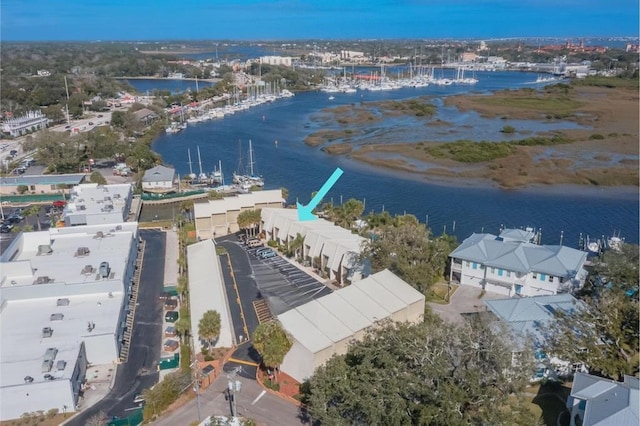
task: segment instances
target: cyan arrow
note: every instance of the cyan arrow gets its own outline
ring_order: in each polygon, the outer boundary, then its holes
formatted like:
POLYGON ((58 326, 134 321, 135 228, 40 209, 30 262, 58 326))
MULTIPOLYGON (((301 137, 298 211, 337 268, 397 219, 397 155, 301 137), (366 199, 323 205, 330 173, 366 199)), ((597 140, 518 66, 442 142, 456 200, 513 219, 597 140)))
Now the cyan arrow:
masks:
POLYGON ((298 201, 297 205, 298 217, 299 221, 307 221, 316 220, 317 216, 312 213, 313 210, 320 202, 344 172, 339 168, 337 168, 312 199, 307 206, 303 206, 298 201))

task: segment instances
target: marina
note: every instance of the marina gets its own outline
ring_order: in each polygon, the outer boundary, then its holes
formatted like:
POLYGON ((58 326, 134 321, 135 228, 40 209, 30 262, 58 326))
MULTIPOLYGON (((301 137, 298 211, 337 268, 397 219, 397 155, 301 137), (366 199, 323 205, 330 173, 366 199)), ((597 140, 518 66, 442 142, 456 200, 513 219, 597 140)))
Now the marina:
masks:
MULTIPOLYGON (((444 232, 456 235, 459 240, 475 232, 499 230, 501 224, 514 227, 531 226, 542 229, 544 244, 558 244, 562 238, 564 244, 577 248, 580 235, 613 235, 615 230, 632 243, 638 243, 638 188, 545 186, 514 190, 505 190, 484 184, 429 183, 414 175, 375 168, 352 160, 347 156, 331 156, 317 148, 304 145, 304 138, 325 125, 314 118, 323 108, 357 102, 408 98, 427 95, 439 99, 449 94, 465 93, 472 90, 482 93, 509 88, 524 87, 537 78, 537 73, 501 72, 476 72, 479 82, 475 85, 428 86, 421 88, 403 88, 399 90, 332 94, 335 100, 329 100, 326 92, 306 92, 274 102, 265 103, 218 120, 206 122, 175 135, 161 136, 153 143, 153 148, 182 175, 188 173, 183 150, 200 146, 203 162, 210 169, 219 164, 226 170, 232 170, 238 161, 238 140, 252 140, 252 149, 259 162, 261 175, 265 177, 265 189, 288 188, 288 203, 307 202, 324 177, 340 166, 346 173, 323 201, 338 204, 353 197, 365 202, 365 211, 388 211, 393 214, 412 214, 428 224, 436 236, 444 232)), ((482 129, 487 123, 480 117, 467 114, 457 114, 456 128, 471 132, 482 129)), ((378 131, 411 133, 403 120, 378 131)), ((464 136, 464 132, 458 135, 440 134, 441 129, 434 129, 432 136, 445 140, 464 136)), ((142 215, 164 213, 149 210, 142 215)), ((532 126, 531 131, 540 130, 532 126)))

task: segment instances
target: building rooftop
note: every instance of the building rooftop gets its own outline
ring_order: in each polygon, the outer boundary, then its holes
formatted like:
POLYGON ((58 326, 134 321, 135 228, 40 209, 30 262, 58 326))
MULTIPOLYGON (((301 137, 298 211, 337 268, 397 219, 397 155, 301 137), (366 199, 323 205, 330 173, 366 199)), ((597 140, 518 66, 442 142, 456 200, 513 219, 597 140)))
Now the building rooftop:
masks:
POLYGON ((253 208, 257 205, 271 203, 284 203, 281 190, 265 190, 252 192, 245 194, 240 194, 223 198, 218 200, 210 200, 207 202, 198 202, 194 203, 194 213, 195 217, 208 217, 215 214, 227 213, 227 211, 240 210, 244 208, 253 208))
POLYGON ((60 184, 73 185, 77 185, 81 183, 86 176, 85 174, 66 174, 58 175, 48 174, 46 175, 21 175, 13 177, 13 176, 2 177, 0 180, 0 186, 33 185, 56 185, 60 184))
POLYGON ((131 184, 123 184, 101 185, 93 183, 76 185, 70 192, 70 199, 64 210, 64 216, 70 220, 73 225, 72 216, 82 215, 81 224, 86 224, 86 216, 104 216, 106 220, 110 213, 117 213, 116 217, 120 218, 119 223, 127 216, 128 203, 132 193, 132 188, 131 184))
POLYGON ((571 397, 587 401, 583 420, 585 425, 638 425, 640 418, 639 378, 625 375, 623 383, 577 372, 574 377, 571 393, 571 397))
POLYGON ((146 171, 145 172, 141 182, 145 182, 152 183, 162 181, 173 181, 175 176, 175 169, 167 167, 162 165, 158 165, 146 171))
MULTIPOLYGON (((506 269, 521 273, 538 272, 560 277, 574 277, 582 268, 586 260, 587 253, 579 250, 559 245, 538 245, 513 239, 504 239, 491 234, 480 234, 474 233, 451 253, 450 257, 481 263, 487 266, 506 269)), ((514 234, 509 234, 512 238, 518 238, 514 234)))

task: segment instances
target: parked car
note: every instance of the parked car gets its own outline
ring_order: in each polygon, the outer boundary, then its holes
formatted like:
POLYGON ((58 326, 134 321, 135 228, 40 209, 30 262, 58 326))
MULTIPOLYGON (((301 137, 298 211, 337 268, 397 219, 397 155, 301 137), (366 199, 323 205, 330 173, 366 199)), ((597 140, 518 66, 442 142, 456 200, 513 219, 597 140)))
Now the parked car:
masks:
POLYGON ((141 394, 137 394, 134 396, 133 403, 139 405, 144 405, 145 401, 145 399, 143 395, 141 394))
POLYGON ((0 233, 7 233, 11 232, 14 226, 13 224, 9 223, 2 223, 4 224, 0 225, 0 233))
POLYGON ((52 203, 53 207, 59 208, 63 208, 68 203, 64 200, 57 200, 52 203))
POLYGON ((167 311, 165 315, 165 321, 168 322, 173 323, 177 321, 179 317, 179 313, 176 311, 167 311))
POLYGON ((10 155, 12 156, 16 156, 18 153, 18 151, 14 149, 15 150, 10 150, 10 155))
POLYGON ((269 252, 274 250, 270 249, 272 248, 267 247, 263 247, 256 250, 253 254, 257 256, 259 256, 263 253, 269 252))
POLYGON ((175 299, 171 298, 164 300, 164 309, 168 310, 172 310, 176 309, 178 305, 178 301, 175 299))
POLYGON ((269 251, 261 253, 259 257, 262 259, 268 259, 277 256, 277 253, 273 251, 269 251))
POLYGON ((179 345, 178 341, 170 339, 164 343, 164 345, 163 350, 167 352, 173 352, 178 349, 179 345))

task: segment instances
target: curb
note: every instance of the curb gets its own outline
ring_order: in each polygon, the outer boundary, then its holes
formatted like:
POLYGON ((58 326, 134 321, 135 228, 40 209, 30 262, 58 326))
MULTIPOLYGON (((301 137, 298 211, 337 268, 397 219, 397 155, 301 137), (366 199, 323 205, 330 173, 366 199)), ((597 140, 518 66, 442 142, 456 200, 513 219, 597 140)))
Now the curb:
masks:
POLYGON ((268 388, 264 385, 260 379, 260 370, 259 367, 256 371, 256 381, 260 387, 266 391, 271 394, 295 405, 302 408, 303 404, 294 398, 288 396, 281 393, 268 388))

